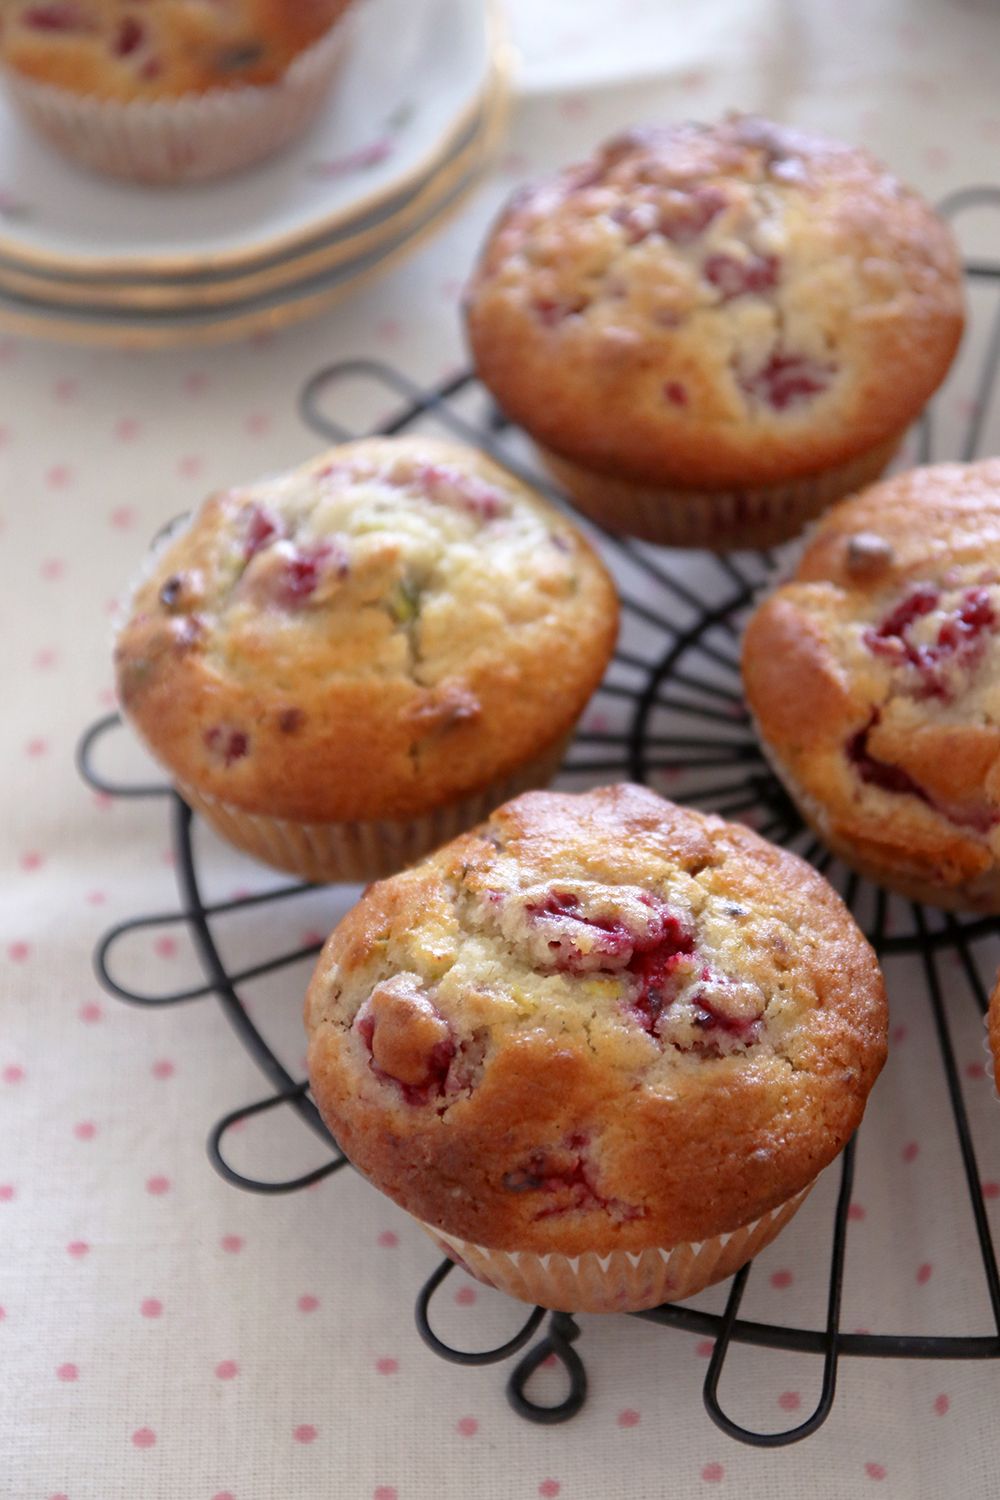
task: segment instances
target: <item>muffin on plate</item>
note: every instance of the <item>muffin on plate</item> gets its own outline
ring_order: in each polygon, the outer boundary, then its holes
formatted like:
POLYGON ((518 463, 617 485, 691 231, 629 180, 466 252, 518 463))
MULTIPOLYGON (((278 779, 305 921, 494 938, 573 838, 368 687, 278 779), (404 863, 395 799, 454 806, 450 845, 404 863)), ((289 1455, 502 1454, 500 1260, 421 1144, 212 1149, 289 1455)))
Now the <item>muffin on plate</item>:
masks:
POLYGON ((372 887, 338 926, 321 954, 306 1000, 310 1080, 315 1101, 345 1153, 372 1182, 415 1216, 446 1253, 481 1279, 525 1300, 570 1311, 628 1311, 687 1296, 734 1272, 774 1237, 854 1131, 886 1054, 886 1005, 879 965, 839 898, 810 866, 740 826, 665 802, 644 787, 621 784, 578 795, 536 792, 521 796, 411 870, 372 887))
POLYGON ((617 636, 617 601, 611 578, 587 543, 555 509, 477 451, 422 438, 361 440, 332 449, 293 473, 215 495, 155 554, 133 596, 115 648, 118 691, 124 713, 191 805, 231 842, 268 862, 314 880, 369 879, 396 869, 477 822, 514 792, 546 783, 556 770, 578 717, 603 675, 617 636))
POLYGON ((477 371, 506 413, 533 436, 544 460, 581 509, 604 526, 660 543, 714 547, 766 546, 789 537, 829 502, 878 476, 952 362, 963 327, 962 269, 950 230, 917 194, 902 186, 868 153, 757 118, 736 115, 717 124, 638 129, 607 143, 590 160, 517 192, 488 237, 466 296, 468 334, 477 371))
POLYGON ((241 168, 283 147, 304 129, 326 96, 340 52, 343 31, 337 26, 348 0, 146 0, 10 0, 3 6, 0 58, 12 96, 35 126, 62 152, 98 171, 151 183, 198 180, 241 168))
POLYGON ((743 643, 743 675, 747 698, 768 757, 804 816, 834 851, 863 874, 914 899, 948 907, 1000 910, 1000 459, 967 465, 949 464, 917 469, 877 485, 834 507, 820 523, 792 579, 769 597, 750 619, 743 643))

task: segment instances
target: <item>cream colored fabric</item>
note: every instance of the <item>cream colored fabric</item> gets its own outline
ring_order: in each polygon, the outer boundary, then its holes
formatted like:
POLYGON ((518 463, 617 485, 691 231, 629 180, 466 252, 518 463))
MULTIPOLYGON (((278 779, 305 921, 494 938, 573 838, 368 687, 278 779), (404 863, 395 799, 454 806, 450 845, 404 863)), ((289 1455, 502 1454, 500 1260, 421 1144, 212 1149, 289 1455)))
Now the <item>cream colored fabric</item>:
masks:
MULTIPOLYGON (((465 1370, 441 1363, 416 1338, 413 1297, 438 1260, 424 1234, 350 1172, 292 1198, 247 1197, 216 1178, 205 1158, 204 1137, 221 1113, 270 1092, 211 999, 149 1014, 102 995, 90 971, 90 949, 109 923, 178 906, 166 804, 95 800, 72 770, 76 736, 109 703, 109 614, 155 529, 210 488, 303 460, 318 446, 295 413, 300 386, 324 362, 354 354, 386 357, 422 381, 461 364, 457 290, 492 213, 523 175, 565 160, 633 121, 751 106, 869 144, 935 199, 959 185, 996 181, 1000 126, 995 74, 1000 22, 990 1, 719 0, 719 4, 516 0, 512 7, 524 91, 499 168, 457 220, 405 265, 320 322, 245 346, 169 357, 88 353, 0 339, 0 621, 4 642, 0 824, 0 1494, 13 1500, 328 1500, 648 1500, 719 1493, 776 1500, 995 1495, 1000 1478, 995 1365, 844 1362, 835 1414, 817 1437, 788 1451, 758 1452, 737 1446, 709 1424, 699 1397, 707 1360, 701 1338, 625 1318, 583 1320, 591 1399, 571 1427, 533 1428, 511 1414, 502 1395, 507 1367, 465 1370)), ((863 1135, 845 1293, 846 1328, 986 1334, 989 1316, 920 970, 902 959, 890 964, 894 1049, 863 1135)), ((746 1300, 748 1316, 820 1324, 835 1178, 828 1174, 794 1223, 761 1257, 746 1300)), ((737 1349, 726 1372, 725 1399, 734 1416, 778 1428, 808 1414, 819 1389, 815 1359, 737 1349)), ((1000 1198, 1000 1115, 984 1066, 980 1026, 954 963, 941 970, 954 1007, 955 1043, 995 1229, 1000 1198)), ((332 891, 219 924, 232 962, 246 965, 330 927, 351 893, 332 891)), ((317 1164, 324 1152, 299 1126, 270 1115, 230 1139, 237 1166, 283 1177, 317 1164)), ((137 935, 121 950, 121 976, 157 991, 201 982, 197 962, 179 925, 137 935)), ((439 1327, 470 1348, 501 1340, 521 1313, 455 1273, 440 1293, 439 1327)), ((253 986, 254 1016, 297 1074, 301 1067, 303 966, 253 986)), ((275 878, 201 835, 208 889, 219 900, 275 878)), ((965 356, 941 401, 939 455, 949 455, 969 414, 974 372, 965 356)), ((962 232, 967 249, 998 254, 1000 213, 973 215, 962 232)), ((386 404, 368 391, 337 406, 370 421, 386 404)), ((985 290, 974 303, 980 343, 994 302, 985 290)), ((983 452, 1000 443, 1000 424, 990 416, 983 452)))

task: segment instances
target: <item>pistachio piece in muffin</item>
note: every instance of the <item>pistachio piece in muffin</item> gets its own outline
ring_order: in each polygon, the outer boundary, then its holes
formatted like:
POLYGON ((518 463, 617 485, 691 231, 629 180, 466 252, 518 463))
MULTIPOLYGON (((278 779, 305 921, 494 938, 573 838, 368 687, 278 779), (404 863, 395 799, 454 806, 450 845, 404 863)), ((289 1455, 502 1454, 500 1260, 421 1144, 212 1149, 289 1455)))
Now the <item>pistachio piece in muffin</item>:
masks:
POLYGON ((537 792, 522 796, 411 870, 372 887, 332 934, 320 958, 306 1001, 310 1082, 321 1113, 350 1159, 474 1273, 516 1295, 568 1310, 628 1310, 691 1293, 735 1270, 774 1236, 855 1129, 885 1055, 886 1001, 876 959, 837 896, 811 867, 739 826, 665 802, 643 787, 624 785, 578 795, 537 792))
POLYGON ((746 695, 768 755, 802 813, 835 851, 864 874, 911 897, 945 906, 1000 911, 1000 492, 1000 460, 967 465, 949 464, 918 469, 881 483, 834 507, 822 521, 791 580, 762 604, 749 623, 742 649, 746 695))
POLYGON ((611 578, 585 540, 554 508, 478 452, 417 438, 366 440, 341 446, 285 476, 217 494, 157 553, 133 597, 115 649, 119 695, 125 714, 192 804, 230 840, 270 862, 314 879, 368 878, 396 868, 481 818, 513 791, 544 783, 555 771, 575 722, 603 675, 617 632, 617 602, 611 578))
POLYGON ((589 160, 517 192, 488 238, 467 293, 468 335, 478 372, 506 412, 533 436, 550 466, 582 509, 611 528, 673 545, 764 546, 792 535, 828 502, 876 477, 950 366, 963 326, 961 267, 951 233, 927 204, 864 151, 754 117, 736 115, 715 124, 639 129, 610 141, 589 160))

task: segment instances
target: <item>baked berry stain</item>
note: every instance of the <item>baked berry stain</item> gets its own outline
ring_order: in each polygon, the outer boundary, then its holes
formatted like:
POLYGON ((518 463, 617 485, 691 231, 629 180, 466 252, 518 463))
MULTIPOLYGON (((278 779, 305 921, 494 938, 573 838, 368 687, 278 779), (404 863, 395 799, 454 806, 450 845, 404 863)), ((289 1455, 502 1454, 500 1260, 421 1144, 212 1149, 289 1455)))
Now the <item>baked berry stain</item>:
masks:
POLYGON ((845 753, 862 781, 892 794, 913 796, 957 826, 963 826, 983 834, 988 834, 1000 819, 1000 813, 984 804, 970 806, 944 803, 934 798, 903 768, 875 757, 868 748, 869 737, 880 720, 881 713, 877 708, 872 713, 866 725, 848 740, 845 753))
POLYGON ((868 649, 898 665, 910 665, 919 676, 918 697, 953 701, 955 687, 947 678, 956 671, 969 673, 978 665, 985 651, 987 636, 997 628, 997 614, 988 589, 982 586, 970 587, 962 593, 956 607, 946 612, 934 642, 920 643, 912 639, 912 628, 918 620, 940 607, 942 590, 930 583, 920 583, 906 595, 880 623, 864 632, 864 641, 868 649))

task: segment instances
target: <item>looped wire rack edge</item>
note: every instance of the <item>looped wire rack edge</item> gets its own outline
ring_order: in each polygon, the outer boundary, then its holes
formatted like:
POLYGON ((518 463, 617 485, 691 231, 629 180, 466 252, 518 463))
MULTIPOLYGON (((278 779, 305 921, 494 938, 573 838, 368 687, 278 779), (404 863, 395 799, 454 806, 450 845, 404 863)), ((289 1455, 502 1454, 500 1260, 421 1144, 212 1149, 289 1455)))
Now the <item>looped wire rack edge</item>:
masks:
MULTIPOLYGON (((671 553, 596 529, 573 516, 594 538, 617 575, 622 608, 623 636, 588 720, 571 747, 561 778, 571 787, 624 778, 649 783, 676 800, 752 823, 761 835, 793 849, 828 875, 882 957, 913 955, 920 964, 966 1184, 992 1322, 989 1333, 949 1335, 844 1332, 840 1317, 855 1151, 853 1140, 844 1151, 832 1220, 825 1317, 814 1327, 793 1327, 739 1317, 753 1262, 734 1276, 721 1314, 672 1303, 635 1315, 645 1321, 705 1336, 714 1342, 702 1392, 709 1416, 729 1436, 753 1446, 776 1447, 799 1441, 819 1429, 834 1405, 840 1355, 916 1359, 1000 1359, 1000 1280, 953 1040, 950 1012, 958 985, 982 1016, 989 997, 975 945, 998 933, 997 919, 943 913, 889 896, 839 865, 802 822, 759 751, 741 697, 738 648, 741 620, 780 564, 772 553, 698 554, 671 553), (821 1360, 820 1390, 813 1413, 782 1431, 754 1431, 727 1414, 718 1391, 732 1344, 816 1354, 821 1360), (602 707, 625 719, 622 728, 606 727, 602 707), (946 984, 941 965, 946 956, 951 966, 946 984)), ((127 1002, 154 1007, 214 998, 274 1092, 224 1114, 208 1137, 209 1158, 225 1180, 247 1191, 276 1195, 304 1189, 347 1165, 309 1096, 308 1081, 295 1078, 264 1039, 241 998, 241 987, 316 954, 320 944, 308 943, 233 972, 223 963, 214 927, 229 914, 259 905, 290 902, 314 888, 300 882, 214 904, 205 900, 192 835, 192 813, 167 785, 111 783, 94 766, 102 744, 122 721, 113 713, 89 728, 78 747, 78 770, 91 787, 112 797, 169 798, 181 910, 133 918, 106 932, 95 953, 95 970, 107 990, 127 1002), (285 1181, 260 1180, 237 1171, 224 1155, 226 1134, 245 1119, 287 1107, 332 1150, 328 1163, 285 1181), (203 983, 163 995, 143 994, 118 982, 112 970, 116 948, 130 934, 176 922, 187 924, 205 977, 203 983)), ((334 443, 370 433, 399 434, 436 428, 485 450, 562 506, 560 496, 465 369, 426 389, 379 361, 360 359, 334 363, 309 379, 300 397, 301 418, 316 435, 334 443), (360 384, 388 414, 356 433, 328 413, 327 402, 355 395, 360 384)), ((431 1324, 432 1299, 455 1267, 444 1259, 418 1295, 415 1318, 422 1338, 439 1356, 468 1367, 508 1360, 525 1349, 548 1316, 544 1336, 523 1353, 507 1381, 507 1396, 516 1413, 539 1424, 564 1422, 581 1410, 587 1395, 587 1371, 575 1345, 582 1331, 573 1316, 532 1308, 512 1337, 491 1350, 460 1351, 438 1337, 431 1324), (551 1355, 562 1365, 569 1389, 561 1401, 542 1405, 528 1395, 530 1379, 551 1355)), ((959 458, 978 455, 1000 367, 1000 297, 989 325, 959 458)), ((1000 191, 984 188, 957 193, 943 208, 953 215, 970 208, 1000 207, 1000 191)), ((1000 265, 974 260, 965 265, 969 284, 1000 288, 1000 265)), ((918 428, 913 461, 933 460, 935 418, 928 412, 918 428)))

